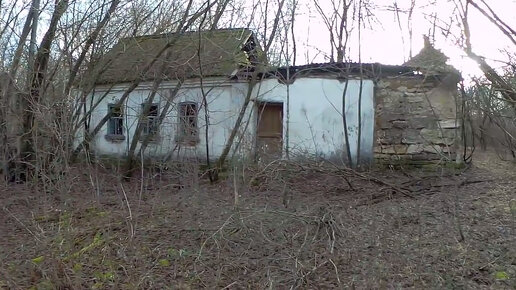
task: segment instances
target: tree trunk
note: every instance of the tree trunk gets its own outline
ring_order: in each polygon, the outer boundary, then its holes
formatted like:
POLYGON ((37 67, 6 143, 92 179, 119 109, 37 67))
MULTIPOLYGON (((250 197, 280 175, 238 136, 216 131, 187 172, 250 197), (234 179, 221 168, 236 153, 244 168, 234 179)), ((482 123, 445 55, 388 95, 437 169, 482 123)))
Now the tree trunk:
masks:
MULTIPOLYGON (((164 120, 167 116, 171 106, 174 100, 182 86, 184 79, 180 79, 177 84, 175 88, 171 91, 170 95, 165 105, 161 111, 157 124, 157 126, 161 126, 164 120)), ((147 135, 143 140, 139 151, 138 156, 141 156, 145 151, 150 141, 150 136, 147 135)))
POLYGON ((218 179, 218 173, 223 166, 230 151, 236 136, 240 127, 246 111, 251 99, 252 93, 254 88, 257 83, 259 70, 256 68, 252 75, 244 102, 241 108, 238 116, 234 126, 222 152, 217 161, 215 166, 213 178, 216 182, 218 179))
MULTIPOLYGON (((37 127, 35 113, 41 100, 44 95, 45 88, 44 83, 47 72, 51 46, 54 40, 59 21, 68 6, 68 0, 61 0, 56 6, 52 15, 48 29, 44 36, 37 53, 32 66, 33 71, 28 73, 32 73, 29 84, 29 92, 26 96, 21 98, 21 109, 24 113, 23 122, 23 134, 21 138, 21 145, 19 166, 21 170, 25 169, 32 174, 35 168, 36 154, 35 141, 39 133, 37 127), (26 167, 30 164, 33 167, 26 167)), ((29 178, 28 174, 25 178, 29 178)))
MULTIPOLYGON (((188 19, 189 14, 193 1, 194 0, 189 0, 187 7, 180 24, 179 24, 174 37, 156 54, 152 61, 141 70, 140 77, 134 80, 115 105, 118 106, 122 105, 129 96, 139 85, 143 80, 143 78, 153 66, 160 57, 175 44, 178 38, 177 35, 184 33, 187 29, 191 28, 192 24, 201 16, 208 12, 211 7, 216 3, 216 1, 209 3, 207 7, 195 13, 188 19)), ((85 148, 86 144, 90 142, 93 136, 97 134, 111 117, 112 113, 111 111, 104 116, 91 132, 85 132, 85 138, 73 152, 72 157, 74 160, 84 147, 85 148)))
POLYGON ((134 135, 132 137, 131 144, 128 153, 126 163, 126 167, 124 171, 124 178, 127 179, 131 177, 134 166, 134 153, 139 142, 143 128, 142 126, 144 118, 146 118, 149 113, 150 109, 160 85, 161 85, 163 78, 163 74, 168 64, 168 60, 171 55, 170 50, 166 56, 164 61, 158 72, 158 77, 154 80, 151 92, 146 101, 143 110, 139 116, 134 135))
POLYGON ((75 80, 77 74, 90 48, 94 43, 102 30, 108 22, 112 14, 114 13, 120 2, 120 0, 112 0, 111 4, 103 19, 101 21, 90 35, 87 40, 83 49, 81 53, 71 71, 68 80, 65 90, 65 95, 68 95, 75 80))
POLYGON ((0 148, 2 156, 0 171, 1 170, 5 179, 10 182, 24 181, 24 175, 20 168, 19 158, 20 154, 20 137, 22 133, 21 120, 21 113, 17 104, 17 100, 20 96, 19 92, 16 88, 9 74, 3 72, 0 76, 0 133, 1 139, 0 148))

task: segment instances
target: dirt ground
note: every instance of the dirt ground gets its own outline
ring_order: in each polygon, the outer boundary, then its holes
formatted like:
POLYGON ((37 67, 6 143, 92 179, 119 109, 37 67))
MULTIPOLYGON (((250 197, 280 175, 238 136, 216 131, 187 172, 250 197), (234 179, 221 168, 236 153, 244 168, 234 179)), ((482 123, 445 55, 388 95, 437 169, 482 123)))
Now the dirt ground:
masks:
POLYGON ((238 170, 223 177, 222 181, 212 185, 191 166, 188 170, 146 171, 143 177, 127 182, 120 181, 115 172, 96 165, 74 168, 53 185, 45 188, 28 188, 24 185, 3 185, 0 193, 0 288, 13 289, 111 289, 263 289, 320 289, 337 288, 380 289, 391 288, 516 289, 516 165, 486 154, 477 158, 469 169, 430 169, 374 170, 358 174, 326 164, 298 164, 274 162, 259 169, 238 170), (235 207, 235 194, 239 203, 235 207))

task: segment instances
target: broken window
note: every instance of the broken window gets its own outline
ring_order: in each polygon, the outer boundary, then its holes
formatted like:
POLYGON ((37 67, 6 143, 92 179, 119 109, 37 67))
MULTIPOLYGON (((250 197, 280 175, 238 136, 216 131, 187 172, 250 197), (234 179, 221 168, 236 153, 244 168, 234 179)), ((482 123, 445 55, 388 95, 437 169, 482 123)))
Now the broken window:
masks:
POLYGON ((198 135, 198 126, 197 122, 198 116, 198 110, 197 103, 191 102, 184 102, 179 104, 178 113, 179 117, 179 121, 177 141, 189 145, 195 145, 199 142, 198 135))
MULTIPOLYGON (((145 135, 157 136, 159 133, 159 123, 158 116, 159 108, 158 104, 151 104, 148 113, 142 119, 142 125, 143 127, 142 134, 145 135)), ((146 103, 142 103, 141 106, 142 110, 142 114, 145 113, 144 111, 146 103)))
POLYGON ((111 115, 108 124, 108 135, 110 136, 114 136, 123 137, 124 135, 123 124, 124 126, 123 114, 123 110, 121 105, 112 104, 108 104, 108 109, 111 113, 111 115))

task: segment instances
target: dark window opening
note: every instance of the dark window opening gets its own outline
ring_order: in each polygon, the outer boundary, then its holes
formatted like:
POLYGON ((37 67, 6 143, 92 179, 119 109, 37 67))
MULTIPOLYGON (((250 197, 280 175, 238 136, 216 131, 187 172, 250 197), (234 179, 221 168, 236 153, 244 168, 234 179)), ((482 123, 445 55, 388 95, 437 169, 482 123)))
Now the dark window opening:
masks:
POLYGON ((198 135, 198 126, 197 122, 198 116, 198 108, 196 103, 190 102, 179 103, 178 113, 179 117, 179 121, 177 141, 189 145, 195 145, 199 142, 198 135))
POLYGON ((124 136, 124 129, 123 110, 121 105, 109 104, 108 109, 111 113, 111 115, 108 124, 108 135, 113 136, 124 136))
MULTIPOLYGON (((146 114, 142 120, 142 127, 143 125, 142 131, 143 135, 147 135, 156 136, 159 134, 159 122, 158 118, 159 108, 158 104, 151 104, 148 113, 146 114)), ((142 109, 142 113, 144 113, 145 104, 141 104, 142 109)))

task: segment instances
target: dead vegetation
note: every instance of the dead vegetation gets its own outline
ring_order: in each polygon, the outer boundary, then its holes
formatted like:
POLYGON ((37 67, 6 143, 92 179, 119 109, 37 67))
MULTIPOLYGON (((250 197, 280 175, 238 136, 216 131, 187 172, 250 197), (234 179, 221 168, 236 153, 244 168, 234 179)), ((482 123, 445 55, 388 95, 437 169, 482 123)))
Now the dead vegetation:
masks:
MULTIPOLYGON (((239 175, 231 173, 224 180, 212 186, 204 177, 192 183, 172 169, 160 172, 145 171, 144 177, 121 183, 113 171, 96 166, 73 170, 65 177, 68 187, 44 191, 20 185, 4 187, 1 193, 0 286, 11 289, 96 288, 152 289, 175 288, 181 289, 214 288, 232 289, 251 288, 292 289, 339 288, 512 288, 516 286, 516 260, 514 178, 508 175, 510 167, 489 169, 501 161, 494 159, 461 171, 454 169, 356 172, 327 164, 274 162, 260 168, 248 168, 239 175)), ((192 169, 190 176, 201 174, 192 169)))

